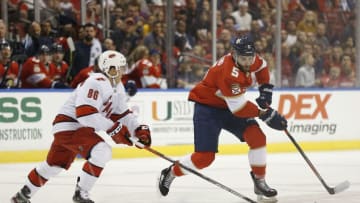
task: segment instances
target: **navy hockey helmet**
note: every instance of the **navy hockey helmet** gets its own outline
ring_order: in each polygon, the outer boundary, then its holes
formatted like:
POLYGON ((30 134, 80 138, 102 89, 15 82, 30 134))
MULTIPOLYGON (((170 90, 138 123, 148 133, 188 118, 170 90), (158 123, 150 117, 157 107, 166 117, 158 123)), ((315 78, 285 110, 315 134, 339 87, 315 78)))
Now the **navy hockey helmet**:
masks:
POLYGON ((49 55, 50 54, 50 50, 48 46, 46 45, 42 45, 39 51, 39 54, 48 54, 49 55))
POLYGON ((255 54, 255 47, 253 42, 250 38, 246 36, 241 36, 243 37, 238 37, 233 41, 232 46, 235 51, 238 55, 247 56, 254 56, 255 54))
POLYGON ((0 50, 5 49, 6 48, 11 50, 11 46, 10 45, 7 41, 4 41, 0 43, 0 50))
POLYGON ((57 43, 53 43, 55 44, 52 44, 51 51, 54 53, 63 53, 64 51, 64 49, 62 45, 57 43))

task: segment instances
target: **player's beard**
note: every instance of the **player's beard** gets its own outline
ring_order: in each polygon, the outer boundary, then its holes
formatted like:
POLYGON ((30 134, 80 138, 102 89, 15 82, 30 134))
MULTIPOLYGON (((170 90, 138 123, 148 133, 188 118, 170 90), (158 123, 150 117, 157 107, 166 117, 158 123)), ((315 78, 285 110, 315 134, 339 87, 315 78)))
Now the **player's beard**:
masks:
POLYGON ((250 70, 250 66, 244 66, 238 63, 236 64, 238 69, 245 73, 248 73, 250 70))

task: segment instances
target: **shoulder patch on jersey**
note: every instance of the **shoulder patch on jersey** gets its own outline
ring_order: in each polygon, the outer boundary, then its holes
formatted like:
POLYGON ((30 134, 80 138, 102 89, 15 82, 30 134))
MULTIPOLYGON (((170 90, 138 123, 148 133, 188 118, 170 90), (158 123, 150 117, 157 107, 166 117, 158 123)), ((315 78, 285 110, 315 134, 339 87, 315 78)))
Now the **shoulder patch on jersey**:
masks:
POLYGON ((32 62, 36 63, 40 63, 40 60, 38 58, 34 57, 32 57, 31 61, 32 59, 32 62))
POLYGON ((150 72, 148 68, 144 68, 146 69, 143 69, 143 75, 149 75, 150 72))
POLYGON ((40 72, 40 68, 39 64, 34 64, 34 69, 33 67, 34 72, 40 72))

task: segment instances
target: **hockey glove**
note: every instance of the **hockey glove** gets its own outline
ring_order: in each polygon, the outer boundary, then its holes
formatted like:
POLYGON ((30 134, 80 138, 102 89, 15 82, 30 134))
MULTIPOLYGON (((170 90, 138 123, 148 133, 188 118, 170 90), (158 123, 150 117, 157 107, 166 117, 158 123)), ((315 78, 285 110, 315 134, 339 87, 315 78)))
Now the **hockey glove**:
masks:
POLYGON ((68 86, 67 85, 63 83, 58 81, 54 81, 52 84, 52 88, 59 89, 67 89, 70 87, 68 86))
POLYGON ((151 136, 150 132, 149 127, 148 125, 141 125, 135 129, 135 136, 140 140, 138 141, 146 146, 150 146, 151 144, 151 136))
POLYGON ((130 135, 129 131, 128 131, 127 127, 118 122, 115 122, 115 123, 110 129, 106 131, 109 136, 113 139, 116 144, 125 144, 131 146, 133 145, 132 141, 129 139, 130 135))
POLYGON ((259 115, 259 118, 263 121, 270 127, 277 130, 285 130, 287 127, 287 120, 275 110, 268 108, 265 112, 259 115))
POLYGON ((128 80, 125 85, 125 89, 129 96, 134 96, 137 92, 137 87, 135 81, 131 80, 128 80))
POLYGON ((262 84, 259 88, 259 92, 260 94, 256 101, 260 108, 265 109, 269 107, 271 105, 272 101, 272 91, 274 86, 270 84, 262 84))

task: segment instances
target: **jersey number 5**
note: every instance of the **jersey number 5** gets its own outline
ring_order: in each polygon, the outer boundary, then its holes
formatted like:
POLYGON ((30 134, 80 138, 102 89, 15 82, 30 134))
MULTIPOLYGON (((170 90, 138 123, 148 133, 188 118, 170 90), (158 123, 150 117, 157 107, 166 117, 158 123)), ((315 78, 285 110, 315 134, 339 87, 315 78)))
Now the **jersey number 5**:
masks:
POLYGON ((236 79, 239 75, 239 69, 235 67, 234 66, 231 72, 231 76, 236 77, 236 79))
POLYGON ((97 100, 99 92, 97 90, 89 89, 87 97, 90 98, 94 98, 92 99, 97 100))

